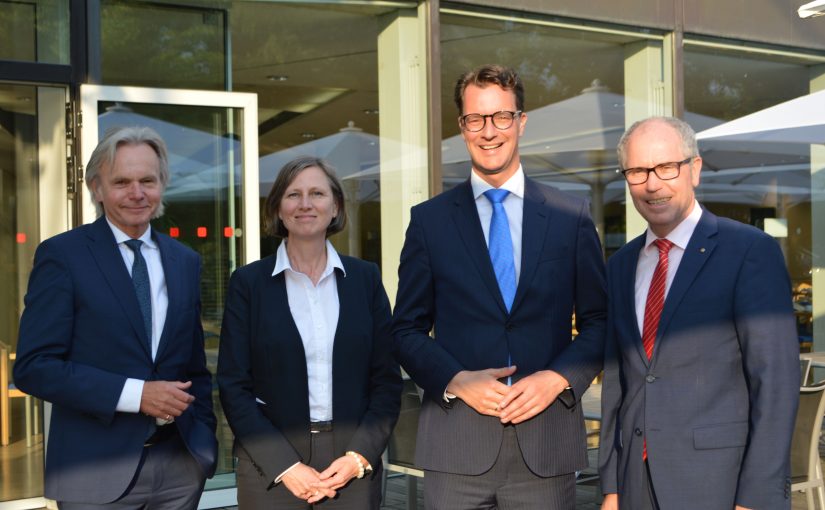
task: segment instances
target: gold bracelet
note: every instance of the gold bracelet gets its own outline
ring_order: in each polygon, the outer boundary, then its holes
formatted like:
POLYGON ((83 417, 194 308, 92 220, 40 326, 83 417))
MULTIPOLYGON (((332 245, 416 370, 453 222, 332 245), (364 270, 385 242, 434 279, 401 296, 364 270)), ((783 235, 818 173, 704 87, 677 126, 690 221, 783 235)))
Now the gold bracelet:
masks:
POLYGON ((352 451, 346 451, 346 455, 354 458, 358 466, 358 474, 355 476, 359 479, 362 479, 365 474, 365 467, 360 457, 356 452, 352 451))

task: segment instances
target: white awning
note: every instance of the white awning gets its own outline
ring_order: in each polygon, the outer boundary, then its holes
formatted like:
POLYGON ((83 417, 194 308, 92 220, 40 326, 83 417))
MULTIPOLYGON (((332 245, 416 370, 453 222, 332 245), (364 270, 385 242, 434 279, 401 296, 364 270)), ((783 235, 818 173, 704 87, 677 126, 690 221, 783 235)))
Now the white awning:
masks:
POLYGON ((823 90, 782 103, 697 133, 697 140, 719 140, 821 144, 825 144, 825 90, 823 90))

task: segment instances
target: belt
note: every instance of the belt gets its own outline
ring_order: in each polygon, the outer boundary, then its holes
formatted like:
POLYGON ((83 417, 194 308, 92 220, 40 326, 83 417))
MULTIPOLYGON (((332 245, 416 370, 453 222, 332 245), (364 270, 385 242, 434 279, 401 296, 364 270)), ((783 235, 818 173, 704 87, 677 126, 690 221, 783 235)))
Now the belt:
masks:
POLYGON ((320 421, 316 422, 310 422, 310 433, 331 432, 333 429, 333 421, 320 421))
POLYGON ((177 427, 173 424, 166 424, 168 425, 158 426, 154 433, 144 442, 144 447, 151 447, 167 440, 173 437, 177 434, 177 427))

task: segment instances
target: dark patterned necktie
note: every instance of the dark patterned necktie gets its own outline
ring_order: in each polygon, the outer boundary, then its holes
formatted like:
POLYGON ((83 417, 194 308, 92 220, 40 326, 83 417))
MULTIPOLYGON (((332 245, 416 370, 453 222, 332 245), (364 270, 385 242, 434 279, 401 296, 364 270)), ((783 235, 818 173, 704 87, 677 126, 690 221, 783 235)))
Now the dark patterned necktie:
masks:
POLYGON ((134 261, 132 267, 132 279, 138 302, 143 319, 145 329, 150 347, 152 342, 152 314, 150 284, 147 265, 145 260, 141 253, 142 241, 137 239, 131 239, 124 242, 134 253, 134 261))

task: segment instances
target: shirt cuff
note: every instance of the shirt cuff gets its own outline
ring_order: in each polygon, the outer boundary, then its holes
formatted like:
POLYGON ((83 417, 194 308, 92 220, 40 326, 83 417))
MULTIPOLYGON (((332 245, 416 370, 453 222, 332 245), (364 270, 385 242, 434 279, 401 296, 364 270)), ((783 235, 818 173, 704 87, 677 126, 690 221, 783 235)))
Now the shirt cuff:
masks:
POLYGON ((120 412, 139 413, 144 381, 136 379, 128 378, 125 383, 116 407, 116 411, 120 412))
POLYGON ((274 479, 274 484, 276 484, 280 483, 282 479, 288 472, 301 463, 302 462, 297 462, 282 472, 279 476, 274 479))
POLYGON ((456 395, 450 393, 445 390, 443 396, 443 400, 448 403, 452 400, 456 398, 456 395))

